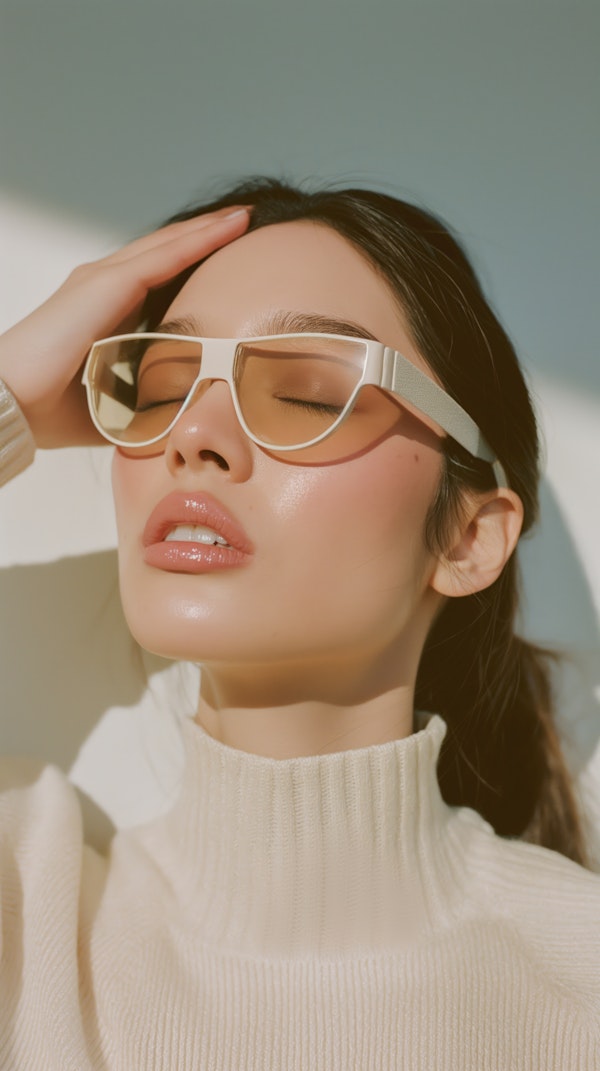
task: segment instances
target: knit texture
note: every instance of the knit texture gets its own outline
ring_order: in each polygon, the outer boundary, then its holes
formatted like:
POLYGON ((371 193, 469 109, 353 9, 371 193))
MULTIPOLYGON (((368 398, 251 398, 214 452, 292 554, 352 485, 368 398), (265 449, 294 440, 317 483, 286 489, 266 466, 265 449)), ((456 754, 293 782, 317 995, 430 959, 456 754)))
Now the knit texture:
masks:
POLYGON ((26 468, 32 463, 35 453, 35 442, 28 424, 16 400, 4 382, 0 379, 0 487, 26 468))
POLYGON ((1 1071, 193 1071, 512 1071, 598 1071, 600 1067, 600 878, 552 851, 498 837, 474 810, 446 806, 437 787, 436 764, 447 726, 436 714, 409 738, 335 754, 279 760, 247 754, 214 740, 191 718, 182 723, 186 760, 177 800, 165 816, 115 835, 105 857, 85 844, 79 798, 63 771, 33 760, 0 760, 1 913, 0 1060, 1 1071))

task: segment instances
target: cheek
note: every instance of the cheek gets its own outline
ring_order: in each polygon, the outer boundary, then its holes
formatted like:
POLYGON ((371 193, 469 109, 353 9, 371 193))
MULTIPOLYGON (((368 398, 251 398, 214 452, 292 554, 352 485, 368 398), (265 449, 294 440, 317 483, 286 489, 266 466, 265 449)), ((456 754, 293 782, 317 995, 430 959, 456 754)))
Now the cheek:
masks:
POLYGON ((422 598, 431 560, 423 541, 424 523, 440 476, 440 456, 419 444, 399 438, 386 441, 362 456, 336 464, 311 467, 281 463, 257 451, 251 479, 228 489, 227 500, 251 534, 258 552, 251 568, 203 581, 185 580, 185 600, 181 577, 156 574, 140 563, 139 538, 145 520, 160 494, 169 490, 156 459, 130 460, 115 452, 112 473, 119 542, 119 559, 123 605, 131 630, 142 646, 168 656, 203 661, 233 657, 267 659, 350 651, 388 646, 406 631, 422 598))
POLYGON ((440 455, 417 444, 388 442, 367 455, 342 464, 299 470, 290 478, 276 505, 278 515, 288 529, 289 539, 274 549, 277 569, 293 583, 296 597, 314 600, 319 590, 328 592, 337 613, 360 607, 368 614, 393 613, 408 601, 412 604, 424 588, 431 557, 425 547, 423 534, 428 511, 435 494, 441 470, 440 455))
POLYGON ((439 479, 440 466, 438 457, 422 447, 408 448, 403 444, 386 443, 376 450, 347 463, 325 467, 307 479, 303 494, 296 492, 296 501, 303 511, 317 524, 320 515, 323 526, 327 517, 327 526, 345 536, 344 542, 351 546, 365 538, 376 545, 410 543, 421 545, 423 525, 439 479), (307 486, 314 480, 314 487, 307 486))

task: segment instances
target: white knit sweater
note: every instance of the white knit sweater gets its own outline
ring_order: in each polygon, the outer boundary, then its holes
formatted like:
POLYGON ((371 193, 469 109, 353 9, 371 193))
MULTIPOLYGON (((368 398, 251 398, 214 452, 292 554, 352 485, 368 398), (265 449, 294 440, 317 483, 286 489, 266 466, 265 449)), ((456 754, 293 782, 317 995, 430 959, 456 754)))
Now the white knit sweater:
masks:
MULTIPOLYGON (((405 740, 322 756, 277 760, 250 755, 217 742, 190 718, 183 723, 186 762, 179 798, 166 817, 116 835, 105 858, 84 843, 82 818, 77 792, 60 769, 31 760, 0 759, 0 1071, 405 1071, 600 1071, 600 878, 548 850, 500 838, 473 810, 446 806, 440 795, 435 768, 446 726, 434 715, 425 726, 405 740)), ((31 463, 35 446, 21 410, 0 382, 0 485, 31 463)))
POLYGON ((1 913, 0 1060, 1 1071, 177 1071, 388 1071, 598 1071, 600 1064, 600 878, 551 851, 498 837, 474 810, 446 806, 439 791, 435 767, 447 726, 435 715, 407 739, 334 754, 279 760, 251 755, 213 740, 193 719, 184 720, 185 767, 178 800, 166 815, 140 827, 118 831, 105 858, 83 843, 80 806, 75 790, 60 769, 31 760, 0 760, 1 913))

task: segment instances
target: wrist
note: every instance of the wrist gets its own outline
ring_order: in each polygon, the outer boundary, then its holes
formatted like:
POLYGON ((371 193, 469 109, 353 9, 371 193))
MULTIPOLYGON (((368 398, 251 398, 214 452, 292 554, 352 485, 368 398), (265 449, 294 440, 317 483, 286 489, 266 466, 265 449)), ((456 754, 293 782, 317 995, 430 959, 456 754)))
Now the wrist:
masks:
POLYGON ((35 441, 28 423, 18 403, 9 388, 0 379, 0 486, 13 478, 25 469, 32 463, 35 453, 35 441))

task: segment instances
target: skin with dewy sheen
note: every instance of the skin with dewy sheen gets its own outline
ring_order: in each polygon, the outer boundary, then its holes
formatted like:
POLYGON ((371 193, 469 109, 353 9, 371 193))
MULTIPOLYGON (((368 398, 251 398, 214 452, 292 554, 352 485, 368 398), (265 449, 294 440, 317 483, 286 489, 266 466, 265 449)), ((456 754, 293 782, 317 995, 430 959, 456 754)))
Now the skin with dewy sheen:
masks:
MULTIPOLYGON (((246 751, 278 758, 340 751, 403 737, 412 732, 414 682, 426 634, 445 598, 470 593, 493 582, 517 542, 521 521, 520 500, 506 488, 474 497, 445 557, 434 557, 424 544, 423 527, 441 475, 442 458, 438 433, 394 403, 394 416, 376 442, 354 455, 319 464, 272 455, 249 440, 238 423, 227 384, 219 380, 204 385, 157 452, 148 457, 116 449, 113 467, 122 597, 130 629, 143 647, 163 655, 203 663, 197 720, 215 738, 246 751), (253 549, 242 566, 194 575, 160 569, 144 561, 143 532, 151 512, 171 493, 212 495, 244 530, 253 549)), ((264 227, 226 245, 201 264, 176 297, 165 317, 193 319, 198 333, 208 337, 245 337, 270 332, 286 313, 317 315, 352 323, 397 350, 428 372, 393 293, 364 257, 340 235, 324 225, 301 221, 264 227)))

